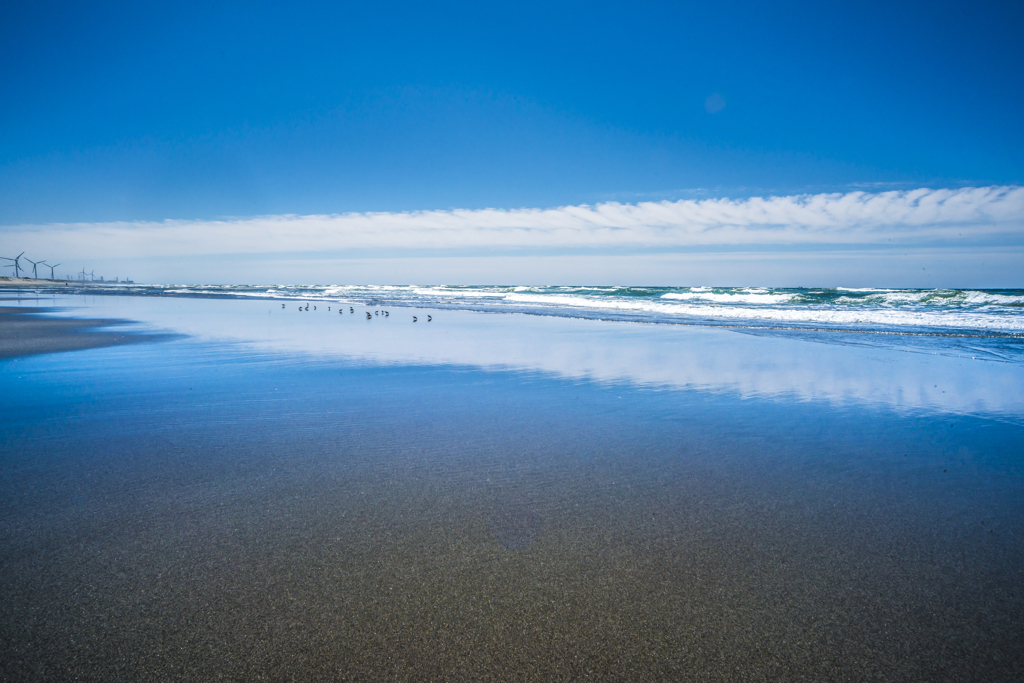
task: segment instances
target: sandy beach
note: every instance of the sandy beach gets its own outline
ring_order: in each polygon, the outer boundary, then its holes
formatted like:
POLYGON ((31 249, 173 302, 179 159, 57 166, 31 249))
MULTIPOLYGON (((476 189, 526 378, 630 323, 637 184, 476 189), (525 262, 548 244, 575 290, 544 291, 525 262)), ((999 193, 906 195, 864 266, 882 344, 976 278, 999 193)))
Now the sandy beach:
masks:
POLYGON ((34 278, 25 278, 4 276, 0 276, 0 286, 5 287, 45 287, 77 285, 85 285, 90 284, 87 282, 80 282, 65 280, 57 280, 34 278))
MULTIPOLYGON (((426 359, 345 355, 390 336, 416 348, 433 336, 479 346, 489 336, 538 340, 538 349, 592 329, 590 322, 435 312, 431 329, 398 315, 368 321, 364 314, 283 310, 276 303, 158 299, 146 303, 167 326, 175 319, 216 320, 239 336, 278 340, 264 347, 194 337, 0 361, 0 448, 0 676, 6 680, 793 680, 1016 680, 1023 671, 1024 610, 1020 448, 1023 428, 1004 411, 997 419, 942 403, 902 410, 897 398, 886 404, 790 397, 788 392, 745 397, 734 389, 650 387, 604 374, 602 379, 426 359), (285 339, 310 340, 321 327, 338 348, 283 346, 285 339)), ((702 333, 746 356, 757 347, 804 357, 818 346, 718 332, 670 331, 697 349, 702 333)), ((630 331, 628 347, 659 355, 661 327, 608 324, 609 339, 630 331)), ((878 373, 912 353, 894 352, 858 360, 859 373, 878 373)), ((130 302, 107 297, 74 313, 91 318, 130 302)), ((947 360, 924 361, 923 376, 947 360)), ((519 344, 519 356, 539 354, 519 344)))

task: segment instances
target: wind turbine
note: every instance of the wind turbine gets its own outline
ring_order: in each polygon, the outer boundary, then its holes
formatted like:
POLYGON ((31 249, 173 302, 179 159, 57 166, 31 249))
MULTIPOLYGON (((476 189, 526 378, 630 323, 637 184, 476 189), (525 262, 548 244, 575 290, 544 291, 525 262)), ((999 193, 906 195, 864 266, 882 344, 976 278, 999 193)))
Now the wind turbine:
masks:
POLYGON ((33 261, 30 259, 26 258, 26 262, 27 261, 33 265, 33 279, 38 279, 37 270, 37 265, 42 262, 37 262, 33 261))
POLYGON ((84 270, 84 267, 81 272, 76 275, 81 275, 81 280, 84 281, 87 274, 84 270))
POLYGON ((50 268, 51 270, 51 280, 55 280, 54 273, 54 268, 62 264, 59 264, 61 263, 51 265, 46 263, 43 261, 39 263, 46 266, 50 268))
POLYGON ((19 260, 25 252, 20 253, 16 258, 0 257, 4 260, 12 261, 14 266, 5 266, 8 267, 15 267, 16 277, 20 278, 20 269, 19 260))
POLYGON ((92 272, 91 270, 89 274, 90 276, 90 281, 95 281, 95 279, 94 270, 92 272))

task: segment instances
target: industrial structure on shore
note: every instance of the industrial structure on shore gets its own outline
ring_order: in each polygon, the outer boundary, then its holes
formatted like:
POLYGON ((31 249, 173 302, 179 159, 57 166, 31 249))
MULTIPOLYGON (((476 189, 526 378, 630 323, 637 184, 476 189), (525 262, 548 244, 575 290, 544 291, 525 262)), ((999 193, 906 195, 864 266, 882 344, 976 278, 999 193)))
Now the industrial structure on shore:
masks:
MULTIPOLYGON (((25 251, 14 257, 0 257, 0 260, 12 262, 1 267, 13 269, 15 279, 36 279, 57 281, 54 270, 61 263, 49 264, 44 260, 34 261, 24 256, 25 251), (22 259, 31 265, 32 278, 27 275, 29 268, 21 265, 22 259), (39 265, 44 267, 44 277, 40 278, 38 274, 39 265), (50 278, 45 278, 45 268, 50 268, 50 278), (23 270, 26 276, 21 275, 23 270)), ((120 280, 117 276, 112 280, 107 280, 101 275, 97 277, 94 271, 86 272, 84 268, 72 278, 70 274, 66 275, 65 282, 75 281, 126 284, 135 284, 131 279, 120 280)))

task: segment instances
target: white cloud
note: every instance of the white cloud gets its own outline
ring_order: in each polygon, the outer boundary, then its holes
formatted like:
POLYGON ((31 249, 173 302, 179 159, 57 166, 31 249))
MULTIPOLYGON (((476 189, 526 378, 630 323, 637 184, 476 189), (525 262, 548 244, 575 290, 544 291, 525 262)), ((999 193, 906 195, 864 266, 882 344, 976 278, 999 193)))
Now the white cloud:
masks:
POLYGON ((940 190, 924 189, 875 193, 858 192, 743 199, 718 199, 569 206, 546 209, 417 211, 398 213, 357 213, 334 215, 282 215, 220 220, 181 220, 12 226, 0 229, 4 249, 56 253, 65 258, 135 258, 139 257, 344 251, 350 249, 542 249, 637 248, 674 249, 709 246, 886 244, 890 242, 918 244, 960 236, 993 239, 1024 236, 1024 187, 1004 186, 940 190))

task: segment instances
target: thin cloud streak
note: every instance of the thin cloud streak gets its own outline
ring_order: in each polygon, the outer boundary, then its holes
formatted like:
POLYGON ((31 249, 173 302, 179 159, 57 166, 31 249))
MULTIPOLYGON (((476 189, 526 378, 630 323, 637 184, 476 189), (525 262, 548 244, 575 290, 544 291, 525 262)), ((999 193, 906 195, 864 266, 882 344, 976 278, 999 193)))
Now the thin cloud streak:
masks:
POLYGON ((182 220, 13 226, 0 229, 5 244, 60 251, 79 258, 202 255, 340 251, 348 249, 505 249, 678 248, 714 246, 774 245, 917 244, 960 237, 997 240, 1024 236, 1024 187, 997 186, 977 188, 820 194, 761 198, 688 200, 624 204, 615 202, 544 209, 419 211, 398 213, 357 213, 330 215, 281 215, 219 220, 182 220))

